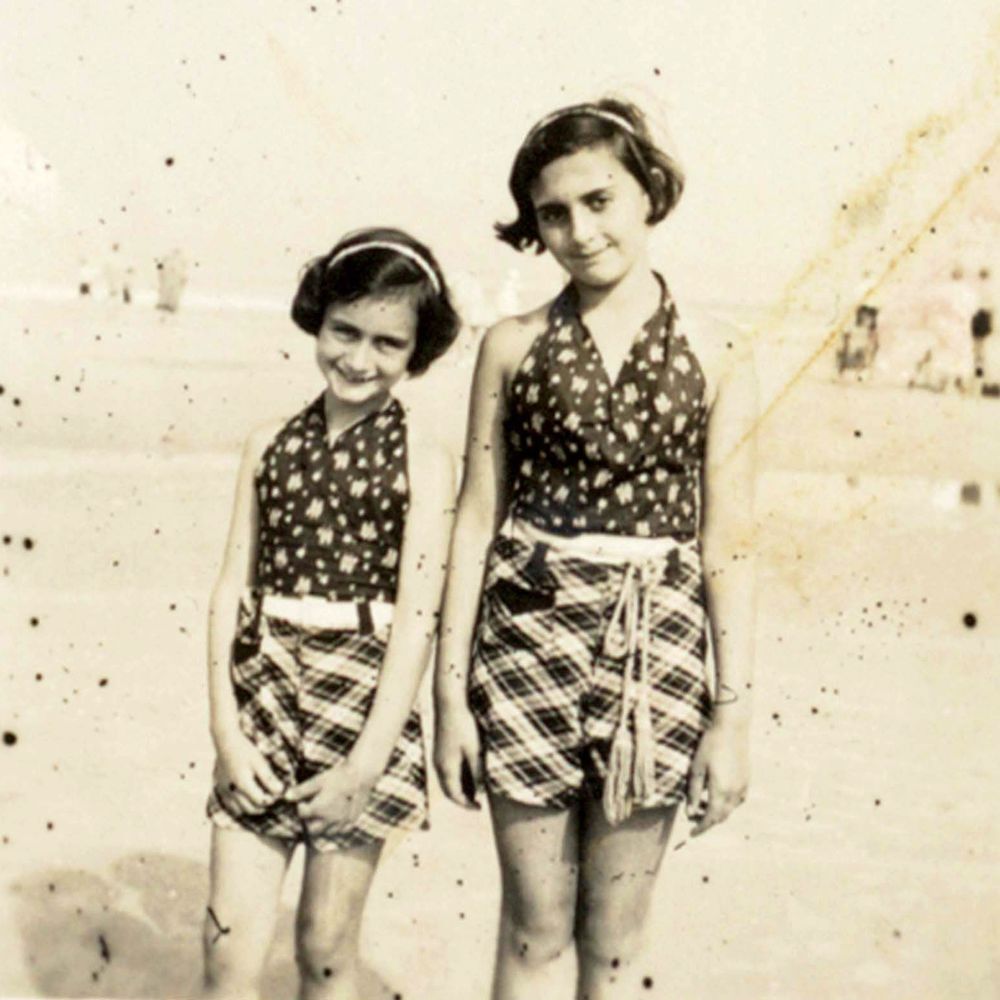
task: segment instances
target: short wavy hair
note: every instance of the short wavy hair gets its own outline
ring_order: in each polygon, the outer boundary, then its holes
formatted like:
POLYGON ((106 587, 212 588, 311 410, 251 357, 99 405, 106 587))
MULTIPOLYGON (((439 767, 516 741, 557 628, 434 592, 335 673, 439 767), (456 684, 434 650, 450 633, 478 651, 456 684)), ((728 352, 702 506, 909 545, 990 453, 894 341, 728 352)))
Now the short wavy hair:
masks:
POLYGON ((461 322, 452 304, 443 273, 430 249, 404 231, 388 227, 373 227, 348 234, 326 254, 312 259, 303 267, 291 309, 292 320, 304 331, 314 336, 318 335, 330 304, 352 302, 367 296, 388 295, 412 289, 417 319, 415 348, 406 369, 412 375, 421 374, 454 343, 461 322), (424 267, 405 253, 383 246, 366 247, 338 260, 336 256, 349 248, 370 242, 398 244, 419 257, 436 279, 437 287, 424 267))
POLYGON ((509 188, 518 210, 518 217, 512 223, 496 223, 495 229, 497 237, 521 252, 533 246, 538 254, 545 249, 539 232, 530 190, 544 168, 558 158, 592 146, 607 145, 622 164, 635 178, 649 196, 652 207, 646 222, 653 224, 660 222, 673 210, 682 195, 685 178, 679 163, 654 142, 644 115, 637 106, 624 100, 605 98, 593 103, 569 106, 548 116, 531 130, 516 155, 509 178, 509 188))

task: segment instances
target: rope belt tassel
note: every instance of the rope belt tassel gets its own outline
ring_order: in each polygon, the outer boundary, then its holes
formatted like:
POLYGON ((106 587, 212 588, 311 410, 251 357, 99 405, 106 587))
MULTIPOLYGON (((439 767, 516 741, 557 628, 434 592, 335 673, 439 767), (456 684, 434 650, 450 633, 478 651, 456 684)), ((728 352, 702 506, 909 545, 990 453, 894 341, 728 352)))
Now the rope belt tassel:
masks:
POLYGON ((615 659, 624 658, 620 715, 612 741, 604 787, 602 805, 609 823, 616 825, 630 817, 637 802, 641 803, 653 794, 655 782, 655 766, 649 688, 650 591, 660 579, 663 567, 660 561, 650 560, 640 564, 630 562, 626 567, 617 601, 603 641, 604 654, 615 659))

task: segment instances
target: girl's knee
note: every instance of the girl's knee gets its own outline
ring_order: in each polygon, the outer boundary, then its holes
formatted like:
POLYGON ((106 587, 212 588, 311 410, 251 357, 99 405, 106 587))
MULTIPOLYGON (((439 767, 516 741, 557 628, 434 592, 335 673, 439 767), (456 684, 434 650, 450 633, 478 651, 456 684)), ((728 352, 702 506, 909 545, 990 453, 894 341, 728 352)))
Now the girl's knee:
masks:
POLYGON ((296 958, 298 967, 303 980, 314 983, 329 982, 342 976, 357 960, 357 935, 353 920, 338 921, 305 919, 298 922, 296 933, 296 958))
POLYGON ((515 958, 528 965, 543 965, 557 960, 573 944, 574 930, 574 916, 572 900, 551 900, 547 906, 523 905, 512 907, 507 911, 506 920, 509 946, 515 958))
POLYGON ((577 945, 581 957, 590 963, 613 969, 630 965, 637 959, 641 950, 642 936, 640 932, 629 930, 624 931, 617 929, 608 934, 606 928, 592 929, 582 931, 577 937, 577 945))
POLYGON ((509 929, 511 950, 515 957, 524 964, 533 966, 549 964, 559 959, 572 944, 573 940, 572 926, 553 921, 549 922, 528 924, 511 924, 509 929))
POLYGON ((577 946, 582 957, 592 963, 608 967, 612 969, 631 964, 638 956, 642 948, 645 929, 644 923, 640 918, 612 920, 601 914, 591 912, 582 914, 576 935, 577 946))

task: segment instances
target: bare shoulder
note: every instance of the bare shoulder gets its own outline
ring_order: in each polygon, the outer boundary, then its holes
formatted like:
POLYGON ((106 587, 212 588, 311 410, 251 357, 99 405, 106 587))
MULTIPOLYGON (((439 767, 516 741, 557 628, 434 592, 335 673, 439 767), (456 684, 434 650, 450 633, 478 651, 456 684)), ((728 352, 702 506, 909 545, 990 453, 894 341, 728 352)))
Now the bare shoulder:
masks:
POLYGON ((486 331, 480 349, 479 364, 498 371, 505 376, 511 375, 521 363, 534 340, 546 328, 549 309, 549 302, 524 314, 503 318, 486 331))
POLYGON ((243 461, 249 461, 255 464, 260 460, 267 448, 287 422, 280 418, 275 418, 254 427, 246 439, 243 450, 243 461))
POLYGON ((435 492, 453 492, 457 482, 457 464, 454 454, 437 433, 420 421, 414 420, 412 411, 406 407, 408 433, 407 438, 407 458, 408 474, 413 488, 428 487, 435 492))
POLYGON ((679 324, 679 330, 684 335, 701 366, 706 380, 706 394, 710 404, 716 400, 720 386, 752 373, 754 365, 753 339, 749 332, 731 322, 705 311, 694 310, 686 312, 679 324))

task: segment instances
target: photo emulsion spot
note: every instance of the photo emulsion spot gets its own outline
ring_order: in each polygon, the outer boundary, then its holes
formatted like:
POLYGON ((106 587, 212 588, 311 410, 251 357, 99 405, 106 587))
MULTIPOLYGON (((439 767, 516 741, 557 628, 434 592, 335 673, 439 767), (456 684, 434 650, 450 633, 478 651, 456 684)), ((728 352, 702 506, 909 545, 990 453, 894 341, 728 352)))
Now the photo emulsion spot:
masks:
POLYGON ((490 1000, 990 1000, 998 995, 996 669, 1000 658, 1000 286, 1000 25, 995 4, 819 5, 702 3, 393 4, 338 0, 182 5, 159 0, 9 0, 4 9, 11 43, 0 66, 0 513, 0 997, 490 1000))

